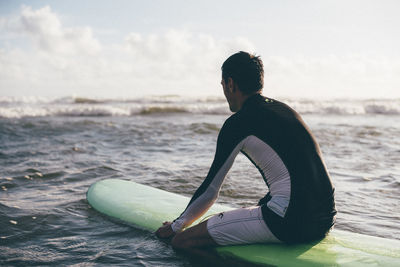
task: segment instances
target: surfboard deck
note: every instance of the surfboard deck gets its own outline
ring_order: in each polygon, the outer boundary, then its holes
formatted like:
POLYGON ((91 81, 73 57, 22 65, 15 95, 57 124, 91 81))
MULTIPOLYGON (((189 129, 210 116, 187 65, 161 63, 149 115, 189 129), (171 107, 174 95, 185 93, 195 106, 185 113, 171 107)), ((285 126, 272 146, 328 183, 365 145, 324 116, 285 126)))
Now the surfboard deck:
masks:
MULTIPOLYGON (((276 244, 260 244, 219 247, 215 250, 223 257, 232 257, 252 263, 279 266, 400 266, 400 241, 354 233, 335 229, 331 231, 325 239, 317 243, 296 245, 276 244)), ((87 199, 90 205, 99 212, 150 231, 156 231, 164 221, 172 220, 179 216, 186 207, 190 199, 186 197, 130 181, 115 179, 105 179, 97 182, 90 186, 87 193, 87 199)), ((207 216, 232 209, 225 205, 214 204, 204 216, 193 224, 197 223, 207 216)))

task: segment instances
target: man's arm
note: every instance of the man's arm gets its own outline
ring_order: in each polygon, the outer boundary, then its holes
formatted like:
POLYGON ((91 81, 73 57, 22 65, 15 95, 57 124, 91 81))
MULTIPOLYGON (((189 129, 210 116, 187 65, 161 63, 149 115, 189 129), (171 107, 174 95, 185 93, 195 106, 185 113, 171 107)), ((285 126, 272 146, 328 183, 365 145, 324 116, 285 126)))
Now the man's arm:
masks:
MULTIPOLYGON (((242 142, 237 142, 238 139, 233 137, 237 131, 227 126, 226 122, 220 132, 218 137, 216 153, 212 164, 208 174, 204 181, 196 191, 185 210, 169 227, 176 233, 179 232, 184 228, 189 225, 204 214, 213 204, 217 198, 224 179, 227 173, 231 167, 236 156, 239 152, 242 146, 242 142)), ((170 229, 161 229, 165 226, 161 226, 159 233, 161 234, 170 229)))

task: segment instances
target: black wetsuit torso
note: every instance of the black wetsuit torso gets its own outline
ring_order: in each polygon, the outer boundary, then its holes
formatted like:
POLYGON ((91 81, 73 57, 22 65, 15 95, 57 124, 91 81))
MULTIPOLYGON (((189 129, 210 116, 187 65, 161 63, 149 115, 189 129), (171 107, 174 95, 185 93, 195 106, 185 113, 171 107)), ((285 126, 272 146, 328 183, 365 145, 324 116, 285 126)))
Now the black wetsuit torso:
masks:
POLYGON ((178 230, 189 224, 211 206, 217 196, 223 180, 239 151, 245 154, 259 170, 270 190, 266 197, 260 200, 264 219, 270 229, 279 240, 289 243, 305 242, 323 238, 334 222, 334 217, 336 213, 334 199, 334 189, 322 158, 319 147, 314 137, 297 112, 281 102, 256 94, 248 98, 239 111, 226 120, 219 134, 217 145, 217 149, 213 163, 205 180, 195 193, 182 215, 174 221, 173 228, 178 230))

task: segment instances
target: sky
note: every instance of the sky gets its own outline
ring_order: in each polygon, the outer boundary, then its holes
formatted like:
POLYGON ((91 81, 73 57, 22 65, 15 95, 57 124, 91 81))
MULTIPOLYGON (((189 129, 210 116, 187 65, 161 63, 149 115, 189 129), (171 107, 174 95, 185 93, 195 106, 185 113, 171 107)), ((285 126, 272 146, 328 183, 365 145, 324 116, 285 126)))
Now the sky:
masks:
POLYGON ((116 1, 94 0, 79 1, 41 0, 0 0, 0 96, 20 97, 25 96, 61 97, 66 96, 125 98, 147 95, 199 95, 222 96, 220 65, 230 55, 239 51, 247 51, 261 56, 265 70, 264 94, 272 97, 309 98, 400 98, 400 1, 372 0, 352 0, 252 1, 192 1, 188 0, 150 1, 120 0, 116 1))

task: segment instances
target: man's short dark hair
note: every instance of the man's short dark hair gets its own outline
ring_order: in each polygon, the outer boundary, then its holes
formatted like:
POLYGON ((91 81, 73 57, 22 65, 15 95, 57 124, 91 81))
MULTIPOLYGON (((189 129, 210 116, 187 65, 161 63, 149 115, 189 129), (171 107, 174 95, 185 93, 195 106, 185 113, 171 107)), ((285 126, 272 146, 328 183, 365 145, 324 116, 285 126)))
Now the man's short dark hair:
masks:
POLYGON ((221 68, 222 72, 222 77, 227 84, 229 76, 238 86, 240 91, 246 94, 251 94, 259 91, 263 88, 264 82, 264 73, 262 59, 258 56, 253 55, 246 52, 241 51, 237 53, 230 56, 223 64, 221 68))

